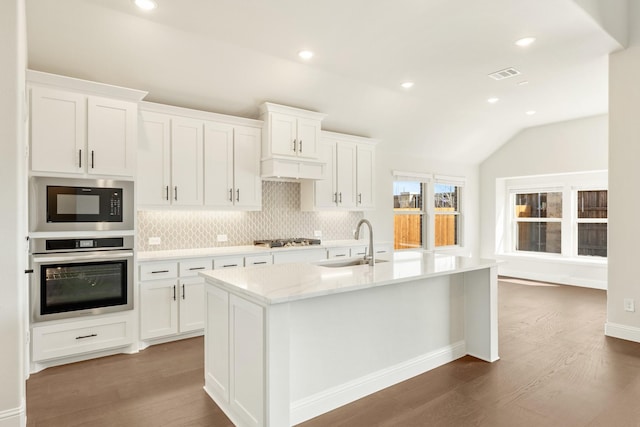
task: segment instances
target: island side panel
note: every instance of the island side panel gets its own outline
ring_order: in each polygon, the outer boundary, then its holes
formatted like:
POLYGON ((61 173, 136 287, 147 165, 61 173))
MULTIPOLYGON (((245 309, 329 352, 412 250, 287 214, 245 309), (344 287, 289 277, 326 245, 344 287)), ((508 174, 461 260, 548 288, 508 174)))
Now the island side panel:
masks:
POLYGON ((266 336, 266 374, 266 426, 272 427, 283 426, 290 426, 290 322, 290 303, 284 303, 266 306, 266 326, 265 330, 266 336))
POLYGON ((489 362, 493 362, 499 359, 498 350, 498 299, 497 276, 497 266, 463 273, 464 277, 465 316, 465 338, 467 354, 489 362))
POLYGON ((292 423, 297 423, 464 356, 464 284, 460 275, 446 275, 436 277, 291 302, 290 325, 292 423))

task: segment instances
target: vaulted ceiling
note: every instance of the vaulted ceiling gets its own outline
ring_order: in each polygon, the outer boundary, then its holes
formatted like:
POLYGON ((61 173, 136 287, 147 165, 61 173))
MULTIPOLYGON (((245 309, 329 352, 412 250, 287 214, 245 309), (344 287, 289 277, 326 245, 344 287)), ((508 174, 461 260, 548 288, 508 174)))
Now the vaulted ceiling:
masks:
POLYGON ((147 13, 136 8, 130 0, 27 0, 28 62, 31 69, 146 90, 151 101, 257 119, 259 103, 268 101, 327 113, 324 129, 378 138, 386 150, 410 150, 420 156, 471 163, 479 163, 523 128, 607 112, 607 54, 621 48, 621 43, 604 30, 602 22, 596 18, 597 0, 319 0, 156 0, 159 8, 147 13), (522 74, 497 81, 487 75, 512 66, 522 74), (524 49, 513 43, 524 36, 536 36, 536 42, 524 49), (296 56, 301 49, 312 49, 315 57, 305 61, 296 56), (410 90, 399 87, 404 80, 416 83, 410 90), (500 98, 493 104, 486 102, 491 97, 500 98))

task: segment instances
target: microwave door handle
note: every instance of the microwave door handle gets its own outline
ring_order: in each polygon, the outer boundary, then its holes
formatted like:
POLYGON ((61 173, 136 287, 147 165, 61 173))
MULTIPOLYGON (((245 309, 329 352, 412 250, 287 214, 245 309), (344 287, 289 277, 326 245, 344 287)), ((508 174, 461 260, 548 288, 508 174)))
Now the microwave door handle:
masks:
POLYGON ((106 253, 86 253, 62 256, 47 256, 35 255, 33 258, 34 261, 41 263, 79 261, 85 260, 108 259, 127 257, 132 257, 134 252, 108 252, 106 253))

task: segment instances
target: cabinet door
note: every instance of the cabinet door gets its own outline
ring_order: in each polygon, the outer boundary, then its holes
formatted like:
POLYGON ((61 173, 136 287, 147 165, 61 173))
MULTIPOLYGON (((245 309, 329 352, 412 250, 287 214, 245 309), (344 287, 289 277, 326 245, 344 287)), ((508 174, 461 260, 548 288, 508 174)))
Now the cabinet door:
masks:
POLYGON ((172 205, 203 205, 203 121, 183 118, 173 118, 171 126, 171 155, 172 205))
POLYGON ((141 112, 140 129, 138 144, 136 193, 139 205, 170 205, 170 169, 171 165, 170 156, 170 120, 169 116, 148 112, 141 112))
POLYGON ((87 133, 88 149, 87 168, 88 173, 102 175, 133 176, 135 171, 135 163, 137 127, 137 103, 90 96, 88 100, 87 133))
POLYGON ((336 175, 338 198, 338 206, 345 208, 356 208, 356 146, 354 143, 338 141, 336 151, 336 175))
POLYGON ((370 209, 375 207, 374 198, 374 181, 375 159, 375 148, 374 146, 362 144, 357 146, 357 202, 359 208, 370 209))
POLYGON ((262 200, 262 181, 260 175, 260 159, 261 137, 261 130, 257 128, 245 127, 235 127, 234 132, 234 186, 235 190, 234 199, 235 206, 242 207, 260 209, 262 200))
POLYGON ((262 307, 230 294, 229 302, 230 334, 230 376, 229 401, 231 409, 240 416, 243 425, 252 426, 264 426, 264 360, 265 355, 264 340, 264 311, 262 307))
POLYGON ((309 119, 299 118, 297 121, 297 137, 298 141, 297 148, 297 155, 304 158, 317 159, 318 155, 318 147, 320 140, 320 132, 321 130, 319 121, 309 119))
MULTIPOLYGON (((235 199, 235 194, 233 184, 233 141, 234 133, 233 126, 225 124, 212 122, 205 122, 204 129, 204 204, 210 206, 232 206, 235 199)), ((244 155, 251 155, 249 152, 244 155)))
POLYGON ((36 171, 70 173, 79 174, 83 172, 86 161, 86 151, 85 147, 86 137, 86 97, 76 93, 33 87, 31 91, 31 135, 31 170, 36 171))
POLYGON ((204 278, 195 277, 193 278, 179 279, 180 286, 179 321, 179 331, 182 333, 204 329, 205 285, 204 278))
POLYGON ((336 173, 336 142, 333 140, 322 140, 319 146, 319 156, 320 160, 326 163, 325 174, 325 179, 318 180, 314 183, 315 187, 314 204, 314 208, 335 208, 337 204, 336 173))
POLYGON ((140 336, 143 340, 171 335, 178 333, 178 291, 177 280, 157 280, 159 281, 145 282, 140 283, 140 336))
POLYGON ((295 117, 278 113, 270 113, 269 117, 270 123, 270 137, 271 151, 273 155, 296 156, 297 154, 297 121, 295 117))

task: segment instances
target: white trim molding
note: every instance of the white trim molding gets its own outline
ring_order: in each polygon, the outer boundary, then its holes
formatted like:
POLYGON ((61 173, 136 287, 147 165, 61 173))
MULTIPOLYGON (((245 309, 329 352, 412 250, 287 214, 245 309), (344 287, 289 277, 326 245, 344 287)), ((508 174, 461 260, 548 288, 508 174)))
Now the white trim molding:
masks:
POLYGON ((0 427, 22 427, 26 425, 26 404, 24 400, 23 400, 20 406, 15 408, 11 408, 6 410, 0 411, 0 427))
POLYGON ((609 322, 605 322, 605 335, 611 337, 617 338, 640 343, 640 328, 619 324, 609 322))
POLYGON ((293 402, 291 406, 290 418, 291 424, 295 425, 393 385, 438 367, 462 357, 466 354, 466 345, 464 341, 460 341, 395 365, 364 376, 293 402))

